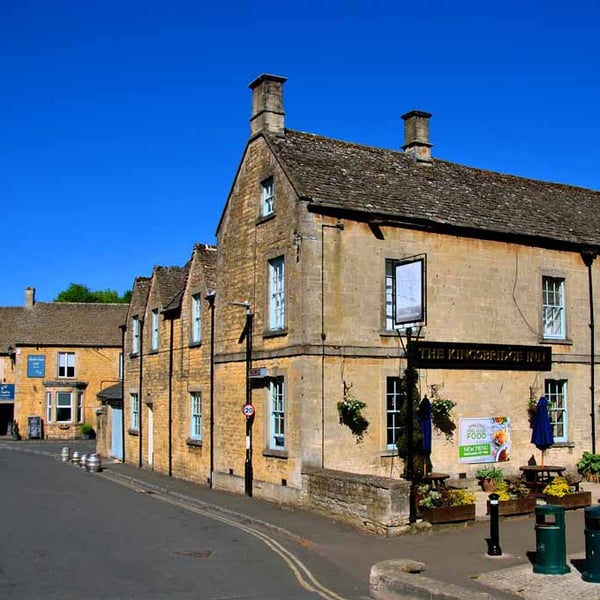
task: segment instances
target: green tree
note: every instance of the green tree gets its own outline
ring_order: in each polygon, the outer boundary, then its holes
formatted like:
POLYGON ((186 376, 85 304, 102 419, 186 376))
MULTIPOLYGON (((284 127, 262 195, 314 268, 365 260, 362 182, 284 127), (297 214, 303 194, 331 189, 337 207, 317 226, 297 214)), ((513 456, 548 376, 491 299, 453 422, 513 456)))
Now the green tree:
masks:
MULTIPOLYGON (((422 451, 422 435, 419 417, 419 407, 421 400, 420 392, 417 385, 418 377, 417 371, 413 369, 411 397, 412 403, 412 415, 413 427, 412 446, 414 478, 418 480, 424 471, 425 463, 427 463, 427 471, 431 471, 431 464, 428 456, 424 455, 422 451)), ((408 454, 408 435, 407 431, 408 419, 408 413, 407 372, 406 370, 404 376, 400 381, 400 389, 404 396, 404 401, 400 409, 399 419, 400 423, 400 431, 396 441, 396 445, 400 458, 406 461, 408 454)))
POLYGON ((131 298, 131 290, 126 291, 121 297, 116 291, 108 289, 107 290, 93 291, 83 284, 71 283, 67 289, 60 292, 54 300, 54 302, 68 302, 91 303, 129 303, 131 298))

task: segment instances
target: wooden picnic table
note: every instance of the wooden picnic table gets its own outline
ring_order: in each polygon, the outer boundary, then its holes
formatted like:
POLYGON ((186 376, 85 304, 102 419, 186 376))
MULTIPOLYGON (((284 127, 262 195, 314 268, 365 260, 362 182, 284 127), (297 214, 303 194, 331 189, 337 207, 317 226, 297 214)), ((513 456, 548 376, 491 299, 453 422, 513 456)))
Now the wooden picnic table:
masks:
POLYGON ((429 484, 435 488, 441 487, 445 487, 445 480, 451 476, 448 474, 436 472, 432 472, 423 476, 423 482, 429 484))
POLYGON ((541 493, 546 485, 547 485, 557 476, 561 476, 566 469, 566 467, 553 465, 526 465, 519 467, 524 476, 526 485, 535 493, 541 493))

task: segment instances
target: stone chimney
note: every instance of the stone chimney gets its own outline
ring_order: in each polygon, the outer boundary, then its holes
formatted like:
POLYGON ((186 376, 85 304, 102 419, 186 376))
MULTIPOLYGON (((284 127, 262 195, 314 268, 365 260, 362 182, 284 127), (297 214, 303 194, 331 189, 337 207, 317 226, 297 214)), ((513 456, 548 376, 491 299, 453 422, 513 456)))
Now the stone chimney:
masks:
POLYGON ((421 111, 414 110, 401 116, 405 123, 404 130, 404 144, 402 148, 406 153, 412 155, 417 162, 432 163, 431 152, 432 145, 429 141, 429 119, 433 114, 421 111))
POLYGON ((27 287, 25 290, 25 307, 28 308, 32 308, 35 303, 35 288, 31 287, 27 287))
POLYGON ((285 124, 283 105, 283 85, 287 80, 287 78, 268 74, 262 74, 248 86, 253 91, 252 102, 252 115, 250 120, 251 128, 251 138, 261 133, 267 133, 282 137, 284 136, 285 124))

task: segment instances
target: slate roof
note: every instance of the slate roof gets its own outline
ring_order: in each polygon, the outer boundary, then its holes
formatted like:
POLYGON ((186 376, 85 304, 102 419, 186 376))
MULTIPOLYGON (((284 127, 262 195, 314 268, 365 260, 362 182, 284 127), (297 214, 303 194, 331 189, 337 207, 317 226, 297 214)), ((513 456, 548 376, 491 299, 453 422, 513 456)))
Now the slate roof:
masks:
POLYGON ((97 397, 101 399, 106 401, 115 400, 123 400, 123 383, 119 382, 104 389, 97 393, 97 397))
POLYGON ((147 277, 136 277, 134 281, 129 309, 129 314, 134 315, 141 316, 144 314, 150 288, 151 282, 151 278, 147 277))
POLYGON ((154 277, 156 281, 160 304, 163 309, 169 307, 173 308, 172 302, 181 295, 186 283, 189 267, 189 262, 183 267, 178 267, 174 266, 170 267, 156 266, 154 269, 154 277))
POLYGON ((201 265, 205 284, 207 288, 216 288, 216 270, 217 248, 216 246, 201 244, 196 244, 194 247, 194 252, 198 261, 201 265))
POLYGON ((309 202, 309 207, 317 211, 350 211, 419 227, 444 228, 448 230, 470 230, 476 234, 505 237, 524 236, 534 243, 544 240, 566 245, 600 245, 600 192, 571 186, 534 180, 460 165, 434 158, 430 166, 416 163, 412 157, 403 152, 364 146, 287 129, 284 137, 265 137, 300 197, 309 202))
POLYGON ((125 323, 128 308, 128 304, 74 303, 36 303, 30 307, 0 307, 0 353, 5 354, 9 345, 46 346, 121 347, 121 335, 120 326, 125 323))

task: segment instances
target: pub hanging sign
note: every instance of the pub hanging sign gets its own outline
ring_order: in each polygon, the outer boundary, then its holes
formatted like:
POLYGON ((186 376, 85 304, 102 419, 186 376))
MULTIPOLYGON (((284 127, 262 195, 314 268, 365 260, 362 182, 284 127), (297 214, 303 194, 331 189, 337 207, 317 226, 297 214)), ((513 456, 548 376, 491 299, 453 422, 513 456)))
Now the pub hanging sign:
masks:
POLYGON ((413 358, 413 363, 416 368, 463 369, 510 370, 527 371, 550 371, 552 362, 551 347, 535 346, 440 342, 416 341, 412 344, 413 358))

